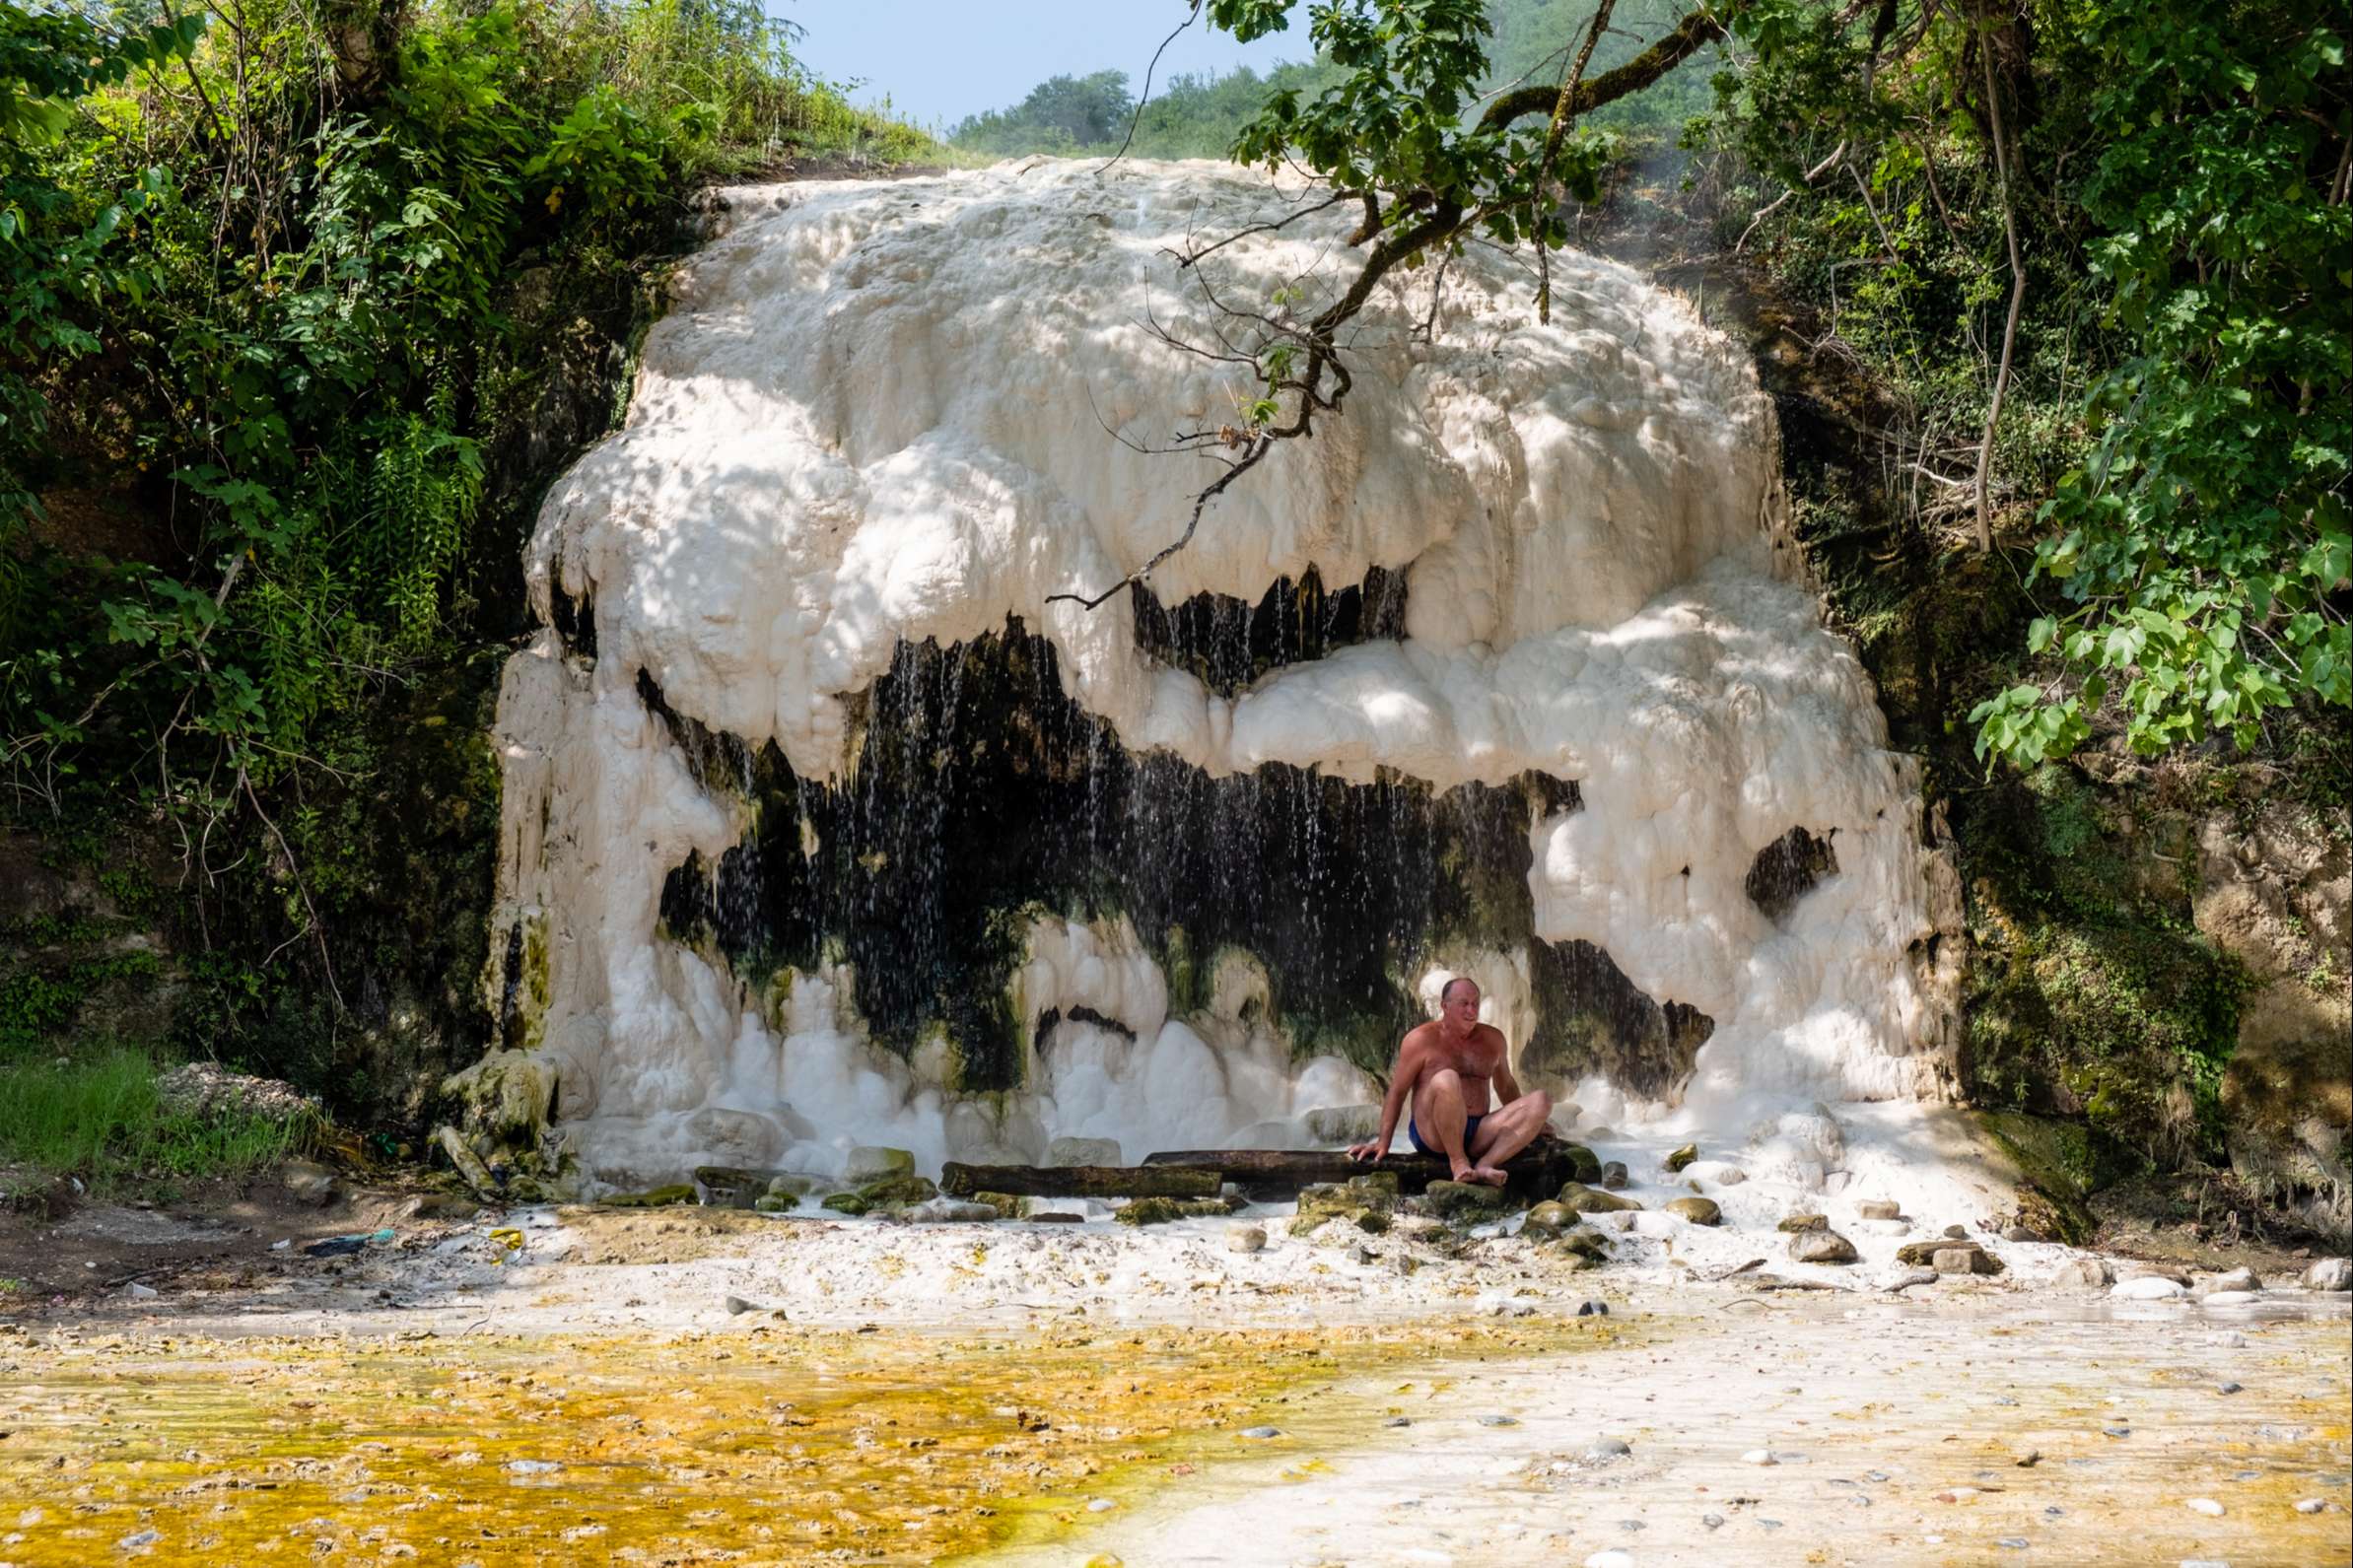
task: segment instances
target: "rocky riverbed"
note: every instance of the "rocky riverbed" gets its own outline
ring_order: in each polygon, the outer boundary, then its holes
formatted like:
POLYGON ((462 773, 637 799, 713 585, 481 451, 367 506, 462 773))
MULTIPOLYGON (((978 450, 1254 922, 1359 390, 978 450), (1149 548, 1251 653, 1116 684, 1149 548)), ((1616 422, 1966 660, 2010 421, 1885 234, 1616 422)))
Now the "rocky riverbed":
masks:
MULTIPOLYGON (((1934 1252, 1978 1251, 2000 1273, 1870 1259, 1844 1265, 1796 1261, 1805 1231, 1700 1224, 1654 1209, 1437 1219, 1399 1204, 1373 1225, 1274 1204, 1144 1227, 1116 1223, 1113 1204, 1071 1199, 1022 1220, 934 1222, 696 1207, 487 1209, 361 1196, 331 1211, 281 1207, 207 1231, 214 1249, 75 1298, 26 1304, 0 1339, 0 1564, 126 1559, 245 1561, 324 1552, 453 1562, 928 1561, 970 1552, 1038 1561, 1443 1562, 1495 1555, 1569 1562, 1854 1561, 2347 1561, 2347 1296, 2278 1276, 2149 1270, 2053 1246, 1914 1226, 1934 1252)), ((171 1216, 87 1210, 49 1234, 143 1237, 170 1254, 171 1216)))

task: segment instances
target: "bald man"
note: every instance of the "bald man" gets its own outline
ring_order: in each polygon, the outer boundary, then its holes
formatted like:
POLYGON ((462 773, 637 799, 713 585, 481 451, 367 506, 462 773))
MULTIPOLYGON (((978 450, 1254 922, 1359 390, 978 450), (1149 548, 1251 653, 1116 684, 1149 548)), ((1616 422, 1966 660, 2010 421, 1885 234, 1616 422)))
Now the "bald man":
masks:
POLYGON ((1349 1148, 1350 1158, 1376 1163, 1387 1153, 1409 1095, 1414 1105, 1408 1129, 1414 1148, 1426 1155, 1443 1154, 1456 1181, 1500 1186, 1507 1180, 1501 1165, 1543 1131, 1553 1104, 1543 1091, 1523 1092, 1512 1075, 1505 1039, 1494 1027, 1479 1022, 1480 990, 1473 981, 1458 976, 1441 992, 1440 1016, 1410 1031, 1402 1040, 1384 1104, 1378 1138, 1349 1148))

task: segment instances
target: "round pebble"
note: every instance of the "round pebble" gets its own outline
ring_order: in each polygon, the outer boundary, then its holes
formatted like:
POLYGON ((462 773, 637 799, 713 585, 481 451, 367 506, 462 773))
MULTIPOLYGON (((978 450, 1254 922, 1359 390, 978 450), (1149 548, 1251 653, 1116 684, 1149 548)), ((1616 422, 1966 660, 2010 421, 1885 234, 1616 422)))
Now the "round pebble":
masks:
POLYGON ((1763 1466, 1778 1465, 1778 1461, 1768 1450, 1758 1449, 1745 1452, 1742 1456, 1743 1463, 1763 1466))
POLYGON ((1595 1439, 1586 1452, 1585 1458, 1590 1462, 1603 1462, 1630 1456, 1630 1445, 1624 1439, 1606 1436, 1595 1439))
POLYGON ((1260 1440, 1276 1438, 1282 1435, 1280 1428, 1270 1425, 1264 1425, 1243 1429, 1239 1435, 1246 1439, 1260 1440))
POLYGON ((2316 1514, 2323 1511, 2326 1505, 2323 1499, 2315 1498, 2301 1500, 2294 1504, 2295 1510, 2301 1514, 2316 1514))
POLYGON ((2231 1395, 2242 1392, 2243 1386, 2235 1381, 2226 1381, 2218 1386, 2218 1392, 2223 1395, 2231 1395))
POLYGON ((2195 1498, 2187 1500, 2186 1505, 2191 1511, 2207 1517, 2222 1517, 2226 1511, 2221 1502, 2208 1498, 2195 1498))
POLYGON ((2131 1430, 2128 1426, 2117 1425, 2105 1427, 2102 1430, 2105 1435, 2111 1438, 2119 1439, 2129 1436, 2131 1430))
POLYGON ((1507 1415, 1494 1413, 1486 1413, 1477 1417, 1479 1424, 1489 1427, 1507 1427, 1519 1424, 1516 1418, 1507 1415))
POLYGON ((1701 1521, 1703 1527, 1711 1531, 1720 1529, 1726 1521, 1722 1515, 1711 1512, 1703 1515, 1701 1521))
POLYGON ((1633 1568, 1633 1559, 1629 1552, 1614 1548, 1595 1552, 1584 1559, 1584 1568, 1633 1568))
POLYGON ((2027 1550, 2031 1543, 2024 1537, 2009 1536, 1999 1538, 1997 1544, 2006 1549, 2015 1550, 2027 1550))
POLYGON ((1402 1416, 1393 1416, 1384 1421, 1384 1426, 1390 1428, 1400 1428, 1409 1427, 1413 1424, 1410 1418, 1402 1416))

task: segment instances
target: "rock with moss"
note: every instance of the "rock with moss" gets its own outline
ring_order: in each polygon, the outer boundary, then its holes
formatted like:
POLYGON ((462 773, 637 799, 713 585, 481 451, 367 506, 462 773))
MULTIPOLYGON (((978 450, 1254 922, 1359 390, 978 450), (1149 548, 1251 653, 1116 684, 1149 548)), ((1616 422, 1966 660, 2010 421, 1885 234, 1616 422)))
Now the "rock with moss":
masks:
POLYGON ((1940 1273, 1960 1273, 1993 1275, 2004 1272, 2006 1266, 2001 1260, 1975 1243, 1948 1238, 1939 1238, 1901 1247, 1897 1255, 1899 1262, 1917 1267, 1931 1267, 1940 1273))
POLYGON ((443 1080, 440 1093, 456 1102, 459 1122, 469 1133, 485 1134, 498 1146, 519 1149, 535 1147, 546 1126, 559 1085, 559 1068, 554 1057, 537 1051, 497 1050, 469 1067, 443 1080))
POLYGON ((1715 1226, 1721 1223, 1721 1211, 1717 1202, 1702 1196, 1686 1196, 1669 1200, 1662 1206, 1665 1212, 1679 1216, 1696 1225, 1715 1226))
POLYGON ((870 1207, 904 1205, 925 1202, 938 1195, 938 1188, 930 1178, 910 1174, 899 1174, 868 1181, 859 1187, 858 1194, 870 1207))
POLYGON ((974 1193, 970 1200, 993 1209, 1000 1217, 1009 1219, 1021 1217, 1029 1200, 1021 1196, 1000 1192, 983 1191, 974 1193))
POLYGON ((829 1194, 821 1200, 821 1207, 853 1217, 865 1215, 871 1206, 858 1193, 845 1192, 829 1194))
POLYGON ((1302 1189, 1291 1228, 1291 1234, 1304 1236, 1332 1219, 1342 1219, 1367 1234, 1383 1234, 1389 1229, 1397 1201, 1395 1173, 1374 1173, 1340 1184, 1321 1184, 1302 1189), (1386 1178, 1386 1187, 1372 1178, 1386 1178))
POLYGON ((1592 1149, 1580 1143, 1564 1140, 1561 1144, 1561 1151, 1571 1163, 1571 1178, 1578 1183, 1591 1184, 1601 1182, 1603 1163, 1592 1149))
POLYGON ((762 1194, 753 1200, 751 1207, 756 1212, 772 1214, 794 1212, 799 1207, 799 1200, 796 1196, 770 1193, 762 1194))
POLYGON ((1638 1200, 1574 1182, 1562 1186, 1557 1200, 1574 1212, 1581 1214, 1636 1211, 1644 1207, 1638 1200))
POLYGON ((2122 1174, 2123 1164, 2087 1125, 2015 1112, 1973 1112, 1972 1121, 2016 1166, 2022 1179, 2013 1195, 2020 1223, 2029 1230, 2079 1247, 2095 1235, 2098 1223, 2085 1200, 2122 1174))
POLYGON ((915 1174, 915 1161, 911 1150, 880 1146, 858 1146, 850 1150, 843 1179, 850 1186, 861 1188, 872 1182, 915 1174))
POLYGON ((1795 1213, 1783 1217, 1775 1227, 1781 1233, 1798 1234, 1812 1232, 1826 1232, 1830 1229, 1827 1217, 1818 1213, 1795 1213))
POLYGON ((1576 1213, 1556 1199, 1539 1202, 1528 1210, 1523 1227, 1523 1233, 1539 1239, 1552 1239, 1579 1222, 1576 1213))
POLYGON ((1148 1196, 1132 1199, 1112 1216, 1117 1222, 1132 1226, 1142 1226, 1166 1223, 1182 1219, 1229 1214, 1231 1207, 1222 1197, 1191 1198, 1148 1196))
POLYGON ((1696 1143, 1688 1143, 1668 1154, 1665 1161, 1665 1168, 1671 1173, 1680 1173, 1699 1158, 1696 1143))
POLYGON ((1609 1241, 1603 1233, 1589 1225, 1580 1224, 1560 1233, 1557 1245, 1561 1251, 1576 1256, 1580 1256, 1594 1263, 1607 1262, 1610 1257, 1609 1241))
POLYGON ((708 1206, 750 1208, 768 1192, 772 1173, 728 1166, 700 1166, 692 1174, 702 1201, 708 1206))
POLYGON ((1427 1184, 1419 1200, 1426 1211, 1452 1221, 1491 1216, 1502 1211, 1508 1201, 1502 1188, 1477 1183, 1462 1183, 1440 1179, 1427 1184))
POLYGON ((616 1193, 605 1195, 598 1201, 605 1206, 645 1208, 694 1203, 697 1199, 695 1188, 691 1184, 675 1183, 631 1193, 616 1193))
POLYGON ((794 1174, 778 1174, 771 1177, 767 1185, 767 1194, 772 1195, 799 1198, 814 1191, 818 1184, 814 1178, 794 1174))

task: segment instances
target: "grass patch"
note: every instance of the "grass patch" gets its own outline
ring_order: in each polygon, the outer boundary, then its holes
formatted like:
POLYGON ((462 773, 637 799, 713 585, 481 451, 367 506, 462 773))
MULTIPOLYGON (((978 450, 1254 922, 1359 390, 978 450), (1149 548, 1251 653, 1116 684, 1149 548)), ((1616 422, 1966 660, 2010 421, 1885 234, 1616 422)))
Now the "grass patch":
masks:
POLYGON ((117 1043, 81 1057, 0 1062, 0 1164, 16 1168, 11 1184, 67 1176, 79 1178, 95 1194, 110 1195, 202 1179, 242 1177, 272 1166, 305 1147, 318 1129, 310 1115, 281 1118, 233 1107, 198 1114, 169 1105, 157 1082, 165 1065, 149 1049, 117 1043))

